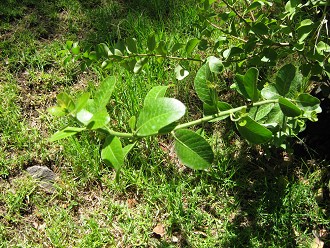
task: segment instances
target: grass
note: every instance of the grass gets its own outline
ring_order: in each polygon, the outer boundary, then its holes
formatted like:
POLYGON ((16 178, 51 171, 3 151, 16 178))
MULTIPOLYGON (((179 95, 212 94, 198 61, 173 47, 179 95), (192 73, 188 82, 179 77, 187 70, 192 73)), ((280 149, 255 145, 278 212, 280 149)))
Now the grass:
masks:
MULTIPOLYGON (((320 200, 317 196, 320 188, 327 188, 329 166, 327 161, 318 161, 312 165, 305 159, 296 158, 292 164, 284 162, 281 154, 272 151, 268 158, 259 154, 257 149, 248 147, 236 134, 229 123, 222 122, 212 129, 205 125, 206 135, 216 151, 216 161, 209 171, 193 171, 180 165, 172 152, 172 141, 164 137, 154 140, 147 140, 138 145, 129 156, 122 171, 119 184, 115 183, 113 170, 102 163, 99 150, 103 138, 91 133, 69 138, 60 142, 50 143, 46 140, 52 133, 68 124, 67 120, 52 118, 45 109, 55 103, 57 94, 63 90, 77 96, 85 90, 94 91, 105 73, 96 66, 83 74, 75 63, 64 67, 58 54, 66 40, 77 40, 85 48, 104 42, 112 44, 118 40, 131 36, 140 41, 139 47, 143 48, 149 34, 153 32, 171 42, 184 41, 199 34, 196 26, 197 10, 193 0, 183 3, 176 1, 117 1, 113 0, 65 1, 16 1, 6 0, 0 4, 0 52, 2 59, 0 63, 0 141, 0 247, 308 247, 314 238, 313 232, 329 229, 329 209, 325 197, 320 200), (47 193, 25 172, 26 168, 33 165, 43 165, 52 169, 57 175, 54 194, 47 193), (158 224, 164 226, 166 233, 159 235, 153 231, 158 224)), ((111 116, 117 116, 111 123, 118 130, 127 130, 129 117, 137 114, 149 89, 155 85, 176 83, 175 76, 170 68, 174 66, 165 62, 161 64, 154 63, 145 69, 144 74, 132 75, 114 65, 112 73, 120 75, 122 79, 111 102, 111 116)), ((192 84, 194 72, 182 83, 170 88, 170 94, 191 107, 186 118, 196 118, 201 104, 193 97, 192 84)))

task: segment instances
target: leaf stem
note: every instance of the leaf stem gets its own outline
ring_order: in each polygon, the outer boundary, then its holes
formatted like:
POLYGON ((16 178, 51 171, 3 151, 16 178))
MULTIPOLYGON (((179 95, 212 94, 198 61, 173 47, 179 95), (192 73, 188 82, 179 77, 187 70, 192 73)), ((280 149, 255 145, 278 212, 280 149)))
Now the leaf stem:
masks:
POLYGON ((204 60, 195 58, 186 58, 174 56, 170 56, 157 54, 129 54, 131 55, 126 55, 120 56, 121 58, 126 59, 136 57, 161 57, 170 59, 181 60, 189 61, 204 62, 204 60))
MULTIPOLYGON (((232 114, 236 112, 238 112, 249 106, 245 105, 243 106, 242 106, 228 110, 219 112, 219 113, 209 116, 204 117, 200 119, 185 123, 179 125, 175 127, 173 131, 180 129, 187 128, 192 126, 201 124, 201 123, 209 121, 223 116, 232 114)), ((267 104, 276 103, 278 102, 278 99, 273 99, 269 100, 266 100, 257 102, 252 104, 252 106, 259 106, 267 104)))

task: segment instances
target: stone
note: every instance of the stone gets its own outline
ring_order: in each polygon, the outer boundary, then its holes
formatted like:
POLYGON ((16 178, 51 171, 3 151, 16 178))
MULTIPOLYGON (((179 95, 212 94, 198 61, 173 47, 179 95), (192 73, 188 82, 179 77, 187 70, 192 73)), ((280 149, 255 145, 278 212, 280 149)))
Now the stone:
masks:
POLYGON ((53 185, 54 182, 56 177, 56 174, 46 166, 32 166, 27 168, 27 172, 35 179, 38 180, 40 186, 45 189, 48 193, 52 193, 55 191, 55 187, 53 185))

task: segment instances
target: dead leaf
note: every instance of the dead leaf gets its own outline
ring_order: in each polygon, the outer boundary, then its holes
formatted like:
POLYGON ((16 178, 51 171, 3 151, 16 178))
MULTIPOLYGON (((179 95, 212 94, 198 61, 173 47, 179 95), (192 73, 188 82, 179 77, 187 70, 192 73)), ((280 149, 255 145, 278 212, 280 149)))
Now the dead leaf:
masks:
POLYGON ((133 208, 137 205, 137 201, 133 198, 134 199, 127 199, 127 202, 126 200, 128 207, 129 208, 133 208))
POLYGON ((154 226, 153 233, 156 237, 156 238, 160 238, 164 236, 166 232, 165 227, 162 223, 158 223, 156 226, 155 228, 154 226))
POLYGON ((324 246, 324 242, 317 237, 315 237, 312 242, 311 244, 311 248, 323 248, 324 246))

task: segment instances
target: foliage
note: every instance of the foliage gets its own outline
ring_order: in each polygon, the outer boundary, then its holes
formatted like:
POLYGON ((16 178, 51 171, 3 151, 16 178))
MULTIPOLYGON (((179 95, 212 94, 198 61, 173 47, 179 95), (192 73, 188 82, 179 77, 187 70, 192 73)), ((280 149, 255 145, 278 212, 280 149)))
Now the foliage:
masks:
MULTIPOLYGON (((265 143, 286 148, 286 138, 294 136, 304 129, 306 120, 317 121, 317 113, 321 112, 320 101, 308 93, 310 89, 309 77, 314 76, 329 76, 329 59, 330 51, 328 43, 329 39, 325 34, 324 29, 327 33, 327 4, 323 1, 308 1, 304 3, 297 1, 289 1, 284 5, 280 2, 254 1, 247 6, 237 7, 236 1, 224 1, 217 3, 211 0, 200 1, 199 37, 190 39, 185 43, 176 43, 171 46, 163 40, 158 41, 155 35, 150 35, 146 45, 148 53, 139 53, 139 41, 130 37, 124 41, 120 40, 110 49, 106 43, 99 44, 95 51, 81 51, 79 44, 68 41, 61 54, 66 57, 64 63, 80 60, 82 69, 101 60, 101 68, 108 70, 116 63, 135 73, 140 73, 147 62, 155 58, 158 62, 168 59, 180 62, 188 61, 195 61, 203 63, 196 75, 193 86, 199 98, 203 103, 203 118, 182 124, 178 122, 185 114, 186 106, 177 99, 165 97, 167 86, 155 86, 147 95, 138 117, 132 116, 129 122, 131 132, 118 132, 111 129, 108 125, 112 117, 108 116, 106 106, 114 90, 116 81, 116 76, 107 77, 100 86, 92 100, 87 92, 75 101, 65 93, 58 94, 58 104, 48 111, 57 116, 69 115, 79 123, 80 127, 67 127, 54 134, 50 140, 54 141, 87 130, 98 130, 109 135, 102 150, 102 158, 119 171, 124 162, 124 156, 138 140, 144 137, 170 133, 175 140, 175 146, 177 154, 182 163, 194 169, 207 169, 211 164, 214 156, 211 147, 204 137, 185 128, 205 122, 217 121, 228 117, 235 122, 238 132, 249 142, 255 144, 265 143), (245 100, 245 105, 237 107, 219 100, 217 89, 222 72, 233 70, 235 74, 234 83, 231 88, 239 92, 245 100), (268 78, 270 70, 260 75, 267 67, 273 67, 275 71, 280 66, 274 79, 268 78), (288 57, 303 60, 298 69, 294 64, 285 62, 288 57), (313 11, 322 17, 314 20, 305 18, 308 11, 313 11), (214 28, 222 31, 222 36, 213 41, 212 33, 214 28), (197 49, 216 55, 202 58, 199 53, 192 54, 197 49), (129 148, 123 148, 119 137, 129 139, 129 148), (174 54, 182 50, 187 57, 179 57, 174 54), (274 16, 279 10, 284 8, 283 15, 274 16)), ((175 68, 177 80, 183 80, 189 73, 181 62, 175 68)))

